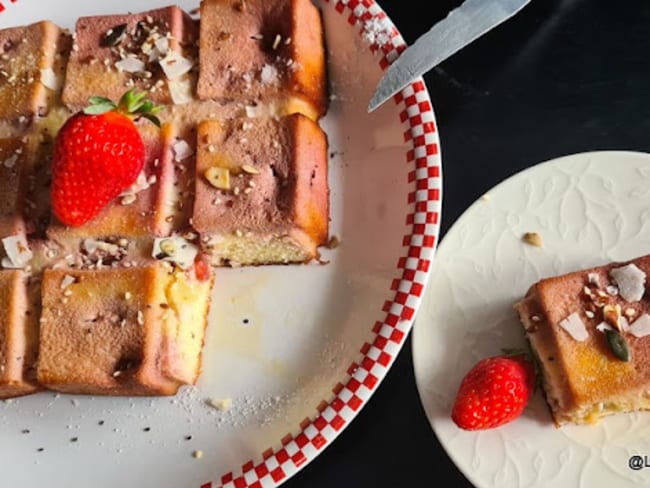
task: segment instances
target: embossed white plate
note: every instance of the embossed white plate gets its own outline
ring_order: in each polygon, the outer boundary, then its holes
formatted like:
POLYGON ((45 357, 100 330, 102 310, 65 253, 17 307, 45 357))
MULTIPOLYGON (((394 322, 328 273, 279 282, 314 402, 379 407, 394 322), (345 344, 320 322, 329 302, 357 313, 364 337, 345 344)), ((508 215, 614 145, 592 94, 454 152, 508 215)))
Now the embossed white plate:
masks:
POLYGON ((650 481, 650 468, 631 469, 629 458, 641 455, 641 463, 648 464, 644 456, 650 456, 650 413, 621 414, 607 418, 596 426, 569 426, 558 429, 554 427, 540 391, 536 393, 522 417, 500 428, 477 432, 461 431, 450 419, 451 407, 462 376, 481 358, 499 353, 502 347, 525 347, 523 331, 512 305, 540 278, 650 253, 650 155, 630 152, 594 152, 565 157, 531 167, 499 184, 471 206, 450 229, 440 244, 430 281, 413 333, 413 353, 416 377, 421 399, 435 434, 459 469, 478 488, 499 487, 568 487, 609 488, 636 485, 647 486, 650 481), (521 241, 524 232, 539 232, 543 239, 543 247, 534 247, 521 241))

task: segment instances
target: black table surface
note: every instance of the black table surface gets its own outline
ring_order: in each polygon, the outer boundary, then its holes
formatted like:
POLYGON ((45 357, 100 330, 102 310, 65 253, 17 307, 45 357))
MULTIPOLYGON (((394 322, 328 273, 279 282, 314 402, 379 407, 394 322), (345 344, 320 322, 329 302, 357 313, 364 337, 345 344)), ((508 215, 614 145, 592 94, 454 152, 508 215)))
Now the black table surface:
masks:
MULTIPOLYGON (((531 165, 564 155, 593 150, 619 150, 650 151, 650 2, 646 0, 533 0, 522 12, 453 56, 425 76, 437 118, 443 161, 443 208, 441 237, 472 202, 505 178, 531 165)), ((367 405, 332 445, 284 485, 288 488, 437 486, 468 488, 472 486, 449 459, 430 426, 421 405, 414 377, 410 337, 383 383, 367 405)), ((461 1, 444 0, 423 2, 384 0, 378 1, 410 45, 461 1)))

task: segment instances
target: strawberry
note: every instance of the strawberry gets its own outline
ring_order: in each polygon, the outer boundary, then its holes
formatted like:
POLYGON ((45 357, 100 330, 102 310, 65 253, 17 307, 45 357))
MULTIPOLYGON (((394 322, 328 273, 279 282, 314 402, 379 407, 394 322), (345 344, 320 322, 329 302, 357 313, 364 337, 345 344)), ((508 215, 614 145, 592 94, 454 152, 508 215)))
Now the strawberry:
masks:
POLYGON ((487 358, 480 361, 466 374, 461 383, 453 406, 451 418, 459 428, 466 430, 478 430, 492 428, 508 423, 521 415, 531 396, 535 386, 536 373, 534 363, 523 354, 509 356, 504 355, 487 358))
POLYGON ((80 226, 92 219, 109 203, 135 182, 144 165, 145 159, 145 146, 133 120, 136 117, 145 117, 160 126, 155 114, 160 110, 151 101, 145 98, 145 94, 130 90, 121 99, 117 105, 104 97, 91 97, 89 106, 69 119, 60 130, 55 141, 52 168, 52 208, 55 215, 64 225, 80 226))

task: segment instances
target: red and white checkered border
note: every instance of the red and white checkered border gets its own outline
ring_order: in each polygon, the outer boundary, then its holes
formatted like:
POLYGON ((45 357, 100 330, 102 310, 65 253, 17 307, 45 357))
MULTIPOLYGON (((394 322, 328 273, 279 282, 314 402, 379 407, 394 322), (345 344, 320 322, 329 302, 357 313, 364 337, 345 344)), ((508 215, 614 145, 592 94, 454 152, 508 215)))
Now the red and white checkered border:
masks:
MULTIPOLYGON (((386 374, 400 350, 412 326, 415 314, 419 307, 436 247, 439 231, 442 194, 441 164, 435 118, 424 80, 418 79, 394 97, 395 103, 402 108, 400 119, 406 126, 403 139, 413 147, 407 152, 408 182, 414 186, 407 198, 412 211, 405 219, 409 233, 402 239, 406 252, 397 263, 398 277, 392 283, 393 300, 385 302, 382 309, 383 319, 375 323, 372 330, 375 335, 372 343, 365 343, 360 350, 360 359, 348 368, 346 377, 333 387, 331 399, 320 402, 314 415, 300 423, 298 433, 285 435, 278 447, 266 450, 256 462, 252 460, 246 462, 238 473, 231 472, 221 476, 219 482, 207 481, 200 488, 266 488, 277 487, 315 458, 353 419, 370 397, 386 374)), ((361 26, 360 36, 368 22, 379 21, 386 29, 384 42, 370 44, 371 51, 380 55, 379 64, 385 70, 406 47, 404 40, 375 0, 326 0, 354 26, 361 26)), ((19 0, 0 0, 0 13, 12 4, 19 0)))
MULTIPOLYGON (((393 300, 384 302, 382 310, 384 317, 373 325, 374 341, 362 345, 360 359, 348 368, 346 377, 333 387, 331 399, 320 402, 313 416, 302 421, 296 433, 286 435, 277 447, 266 450, 257 461, 251 460, 243 464, 240 473, 231 472, 221 476, 219 482, 206 482, 199 488, 269 488, 278 486, 296 473, 328 446, 352 420, 371 396, 391 366, 413 324, 414 317, 420 305, 438 240, 442 197, 442 180, 439 142, 433 110, 424 81, 420 79, 411 84, 394 97, 395 103, 401 108, 400 119, 406 126, 403 139, 413 147, 407 152, 408 182, 414 186, 407 198, 412 210, 405 219, 409 233, 402 239, 406 253, 397 262, 398 277, 392 283, 393 300)), ((387 42, 371 45, 371 51, 380 55, 379 65, 385 70, 406 47, 404 40, 375 0, 326 0, 354 26, 363 26, 374 19, 389 29, 387 42)))
POLYGON ((0 13, 6 10, 7 6, 17 3, 18 0, 3 0, 1 1, 0 2, 0 13))

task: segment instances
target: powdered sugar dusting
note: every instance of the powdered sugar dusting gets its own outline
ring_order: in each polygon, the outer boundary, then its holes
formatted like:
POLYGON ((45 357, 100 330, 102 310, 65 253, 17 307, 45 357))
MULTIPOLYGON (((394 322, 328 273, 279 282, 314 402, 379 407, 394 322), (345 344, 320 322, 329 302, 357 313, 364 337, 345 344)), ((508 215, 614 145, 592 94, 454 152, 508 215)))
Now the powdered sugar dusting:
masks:
POLYGON ((365 22, 363 25, 363 37, 369 44, 381 47, 389 44, 393 36, 393 32, 390 21, 386 18, 374 17, 365 22))

